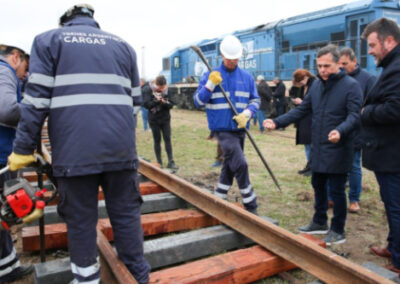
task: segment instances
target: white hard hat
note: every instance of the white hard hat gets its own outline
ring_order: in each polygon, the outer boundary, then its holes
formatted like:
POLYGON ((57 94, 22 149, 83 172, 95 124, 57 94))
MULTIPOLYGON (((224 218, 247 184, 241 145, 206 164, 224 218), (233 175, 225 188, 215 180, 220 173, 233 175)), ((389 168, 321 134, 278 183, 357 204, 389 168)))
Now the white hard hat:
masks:
POLYGON ((94 12, 94 8, 89 4, 78 4, 73 6, 69 9, 60 17, 59 22, 59 26, 62 27, 65 23, 73 18, 78 15, 82 15, 87 16, 93 18, 94 12))
POLYGON ((262 75, 258 75, 257 77, 257 81, 261 81, 264 80, 264 76, 262 75))
POLYGON ((238 38, 232 35, 227 35, 222 41, 220 45, 220 51, 223 56, 227 59, 239 59, 242 55, 243 47, 238 38))

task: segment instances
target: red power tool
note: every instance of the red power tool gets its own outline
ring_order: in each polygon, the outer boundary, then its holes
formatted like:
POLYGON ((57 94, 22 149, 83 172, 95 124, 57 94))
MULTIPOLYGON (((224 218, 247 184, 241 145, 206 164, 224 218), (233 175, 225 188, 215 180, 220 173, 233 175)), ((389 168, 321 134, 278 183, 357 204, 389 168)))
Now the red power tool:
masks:
MULTIPOLYGON (((13 224, 30 223, 38 219, 43 216, 43 209, 55 196, 57 192, 55 190, 49 199, 44 200, 44 194, 48 189, 35 189, 26 179, 20 177, 18 178, 9 180, 4 183, 3 191, 0 196, 0 230, 8 230, 13 224)), ((44 160, 41 156, 36 155, 37 160, 36 165, 41 171, 45 173, 52 182, 56 185, 52 173, 51 165, 44 160)), ((0 175, 8 171, 8 166, 0 170, 0 175)))

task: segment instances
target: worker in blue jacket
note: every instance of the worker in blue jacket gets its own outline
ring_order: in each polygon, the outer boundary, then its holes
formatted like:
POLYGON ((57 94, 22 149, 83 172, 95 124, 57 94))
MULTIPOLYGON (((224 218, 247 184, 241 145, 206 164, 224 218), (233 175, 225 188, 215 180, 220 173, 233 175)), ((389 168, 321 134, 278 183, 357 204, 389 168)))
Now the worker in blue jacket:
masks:
POLYGON ((300 232, 311 234, 328 234, 324 239, 327 245, 342 243, 346 242, 345 227, 347 208, 345 192, 345 182, 352 165, 353 155, 354 130, 360 123, 360 111, 362 100, 362 91, 358 82, 346 74, 345 69, 340 69, 339 63, 340 53, 335 45, 327 45, 319 50, 317 54, 318 79, 310 87, 308 94, 300 105, 289 112, 273 120, 269 119, 264 121, 264 127, 271 130, 280 127, 284 127, 303 118, 308 114, 312 113, 312 142, 311 155, 312 185, 315 193, 314 214, 312 221, 308 224, 299 228, 300 232), (333 201, 334 214, 329 229, 327 212, 328 208, 327 183, 329 183, 330 190, 333 201))
POLYGON ((49 31, 36 36, 32 48, 28 81, 21 106, 21 120, 18 126, 13 152, 9 158, 10 169, 14 170, 24 167, 34 160, 33 155, 44 121, 48 116, 48 128, 52 150, 52 159, 53 173, 57 180, 60 199, 58 206, 59 213, 64 219, 67 225, 69 250, 74 283, 100 283, 100 265, 98 258, 96 243, 96 233, 98 198, 98 189, 100 185, 104 193, 107 210, 113 229, 115 245, 119 256, 139 283, 148 283, 150 267, 143 256, 143 236, 140 217, 140 208, 142 201, 137 182, 138 161, 135 142, 136 111, 140 109, 141 99, 136 54, 130 45, 120 38, 101 30, 98 24, 93 18, 94 10, 90 5, 83 4, 72 6, 60 19, 60 28, 49 31))
MULTIPOLYGON (((21 49, 17 47, 2 44, 0 47, 0 136, 0 170, 6 166, 8 157, 12 151, 12 147, 16 132, 15 128, 17 127, 20 116, 20 102, 22 97, 21 92, 21 82, 26 76, 29 62, 27 54, 21 49)), ((0 264, 0 283, 11 282, 21 278, 33 271, 33 265, 21 265, 17 254, 13 244, 12 238, 9 232, 4 230, 0 230, 0 264)), ((3 191, 3 186, 5 181, 15 178, 17 175, 13 172, 6 172, 0 176, 0 191, 3 191)))
POLYGON ((223 151, 223 155, 224 159, 215 195, 225 199, 235 176, 243 199, 243 203, 246 209, 251 212, 257 214, 257 198, 249 179, 248 166, 244 156, 243 150, 245 138, 245 133, 244 128, 249 126, 248 122, 250 118, 256 114, 260 104, 260 99, 257 93, 257 89, 253 77, 246 71, 238 67, 239 58, 241 57, 243 48, 240 42, 235 36, 229 35, 222 40, 220 47, 223 63, 212 71, 205 73, 194 96, 194 102, 197 107, 205 107, 210 130, 214 132, 223 151), (219 84, 223 87, 233 104, 239 114, 235 116, 226 99, 222 94, 219 84))

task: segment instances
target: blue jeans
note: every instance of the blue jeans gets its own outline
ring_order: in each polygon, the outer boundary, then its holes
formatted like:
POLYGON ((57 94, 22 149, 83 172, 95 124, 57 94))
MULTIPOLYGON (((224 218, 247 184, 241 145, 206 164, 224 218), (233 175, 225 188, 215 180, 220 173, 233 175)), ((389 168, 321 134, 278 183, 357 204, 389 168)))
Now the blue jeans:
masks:
POLYGON ((304 144, 306 157, 307 158, 307 162, 310 162, 311 144, 304 144))
POLYGON ((350 202, 359 202, 362 189, 362 180, 361 159, 361 152, 359 149, 358 151, 354 151, 352 168, 348 175, 349 179, 349 188, 350 186, 349 194, 349 198, 350 202))
POLYGON ((148 111, 145 107, 141 107, 142 117, 144 130, 147 130, 148 128, 148 111))
POLYGON ((276 109, 276 114, 278 118, 279 116, 284 114, 285 112, 285 104, 279 103, 275 105, 276 109))
MULTIPOLYGON (((352 168, 348 175, 349 181, 349 201, 352 202, 359 202, 360 200, 360 196, 362 189, 362 180, 361 159, 361 152, 360 150, 358 151, 354 151, 352 168)), ((328 194, 328 200, 332 201, 332 198, 330 192, 330 188, 328 184, 327 188, 328 194)))
POLYGON ((387 240, 388 242, 388 249, 391 253, 392 262, 396 268, 400 268, 400 193, 400 173, 383 173, 375 172, 376 177, 380 187, 381 198, 384 204, 386 212, 389 228, 389 232, 387 240))
POLYGON ((263 122, 265 119, 265 117, 264 110, 258 110, 256 114, 259 124, 259 127, 260 131, 264 131, 263 122))
POLYGON ((327 224, 328 197, 327 194, 327 185, 328 183, 331 190, 332 199, 334 203, 333 211, 334 215, 331 221, 331 230, 337 233, 342 234, 344 230, 347 212, 347 208, 345 190, 346 174, 335 174, 319 173, 313 172, 311 181, 314 189, 315 197, 314 207, 315 211, 313 218, 313 222, 322 225, 327 224))
POLYGON ((257 116, 253 116, 250 120, 253 120, 253 125, 256 125, 257 123, 257 116))

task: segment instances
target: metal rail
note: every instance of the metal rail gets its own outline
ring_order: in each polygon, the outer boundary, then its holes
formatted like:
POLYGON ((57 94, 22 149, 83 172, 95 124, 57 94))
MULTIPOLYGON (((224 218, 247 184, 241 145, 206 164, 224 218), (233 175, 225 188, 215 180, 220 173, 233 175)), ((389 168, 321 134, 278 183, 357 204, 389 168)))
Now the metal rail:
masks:
POLYGON ((164 187, 173 193, 210 215, 218 219, 230 227, 241 233, 277 255, 289 261, 323 281, 327 283, 375 283, 377 284, 394 283, 364 268, 357 264, 351 262, 328 250, 324 249, 305 239, 268 222, 228 202, 221 199, 174 175, 169 174, 162 170, 143 160, 140 160, 139 167, 139 172, 156 183, 164 187))
POLYGON ((113 284, 137 284, 137 282, 132 275, 125 265, 118 257, 108 240, 104 235, 100 229, 97 229, 97 245, 99 250, 100 258, 102 269, 102 273, 101 277, 104 283, 113 284))

